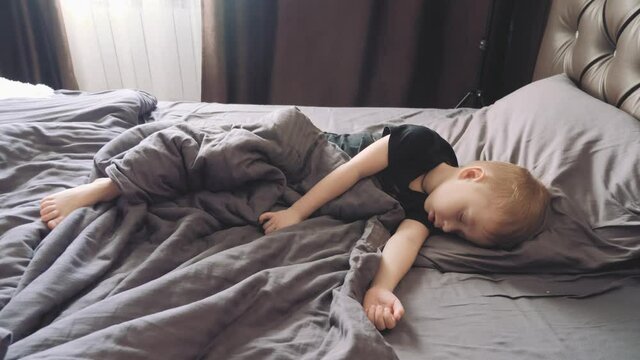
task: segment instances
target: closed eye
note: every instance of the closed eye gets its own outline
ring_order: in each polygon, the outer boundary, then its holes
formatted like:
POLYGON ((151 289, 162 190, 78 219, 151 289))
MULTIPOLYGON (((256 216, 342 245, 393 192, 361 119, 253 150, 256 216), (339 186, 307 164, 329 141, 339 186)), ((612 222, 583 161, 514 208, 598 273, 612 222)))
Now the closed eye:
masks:
POLYGON ((464 223, 464 212, 460 213, 459 218, 458 216, 458 220, 460 223, 464 223))

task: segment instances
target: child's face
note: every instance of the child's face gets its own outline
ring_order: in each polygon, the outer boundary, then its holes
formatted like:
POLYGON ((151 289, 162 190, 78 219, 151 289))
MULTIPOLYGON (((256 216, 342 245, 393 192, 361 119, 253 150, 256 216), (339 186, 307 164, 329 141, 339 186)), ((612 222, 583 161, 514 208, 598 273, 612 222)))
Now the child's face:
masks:
POLYGON ((480 246, 487 247, 492 245, 487 230, 493 228, 498 225, 496 213, 492 210, 493 199, 488 185, 476 178, 463 178, 459 177, 445 182, 432 191, 425 202, 425 209, 431 222, 437 227, 448 233, 454 233, 480 246))

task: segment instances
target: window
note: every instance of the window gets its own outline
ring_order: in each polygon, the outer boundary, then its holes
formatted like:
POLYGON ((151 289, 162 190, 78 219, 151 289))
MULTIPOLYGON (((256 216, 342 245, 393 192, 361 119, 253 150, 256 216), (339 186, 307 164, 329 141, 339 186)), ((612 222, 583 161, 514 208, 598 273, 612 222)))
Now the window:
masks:
POLYGON ((201 32, 201 5, 199 0, 60 0, 75 73, 81 90, 94 91, 121 88, 132 88, 145 90, 156 96, 160 100, 200 100, 202 43, 201 32))

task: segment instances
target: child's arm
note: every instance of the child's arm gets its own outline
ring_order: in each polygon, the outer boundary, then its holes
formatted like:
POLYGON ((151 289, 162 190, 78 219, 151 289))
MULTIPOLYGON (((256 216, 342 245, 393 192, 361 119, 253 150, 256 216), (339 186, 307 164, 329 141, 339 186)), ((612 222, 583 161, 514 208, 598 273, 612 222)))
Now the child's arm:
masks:
POLYGON ((341 165, 326 176, 290 207, 288 209, 275 212, 266 212, 259 216, 259 220, 266 234, 300 222, 309 217, 312 213, 325 204, 344 193, 361 179, 372 175, 386 168, 388 164, 388 145, 389 137, 385 136, 366 148, 346 163, 341 165))
POLYGON ((397 230, 391 237, 384 247, 380 266, 370 287, 363 300, 363 306, 368 317, 378 330, 393 329, 404 314, 404 309, 398 298, 393 294, 393 290, 408 271, 414 262, 419 250, 429 234, 428 229, 420 222, 406 218, 400 224, 397 230))

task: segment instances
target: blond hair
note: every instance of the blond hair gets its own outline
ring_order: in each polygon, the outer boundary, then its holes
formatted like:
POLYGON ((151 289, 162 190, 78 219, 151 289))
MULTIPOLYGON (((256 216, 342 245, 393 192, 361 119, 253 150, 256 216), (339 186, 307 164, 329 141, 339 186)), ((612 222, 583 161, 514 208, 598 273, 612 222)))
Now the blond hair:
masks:
POLYGON ((550 194, 548 189, 526 169, 510 163, 494 161, 476 161, 468 165, 481 167, 485 172, 485 179, 494 198, 494 208, 497 212, 497 225, 484 229, 496 247, 507 249, 511 248, 531 238, 541 231, 544 225, 546 216, 550 201, 550 194))

